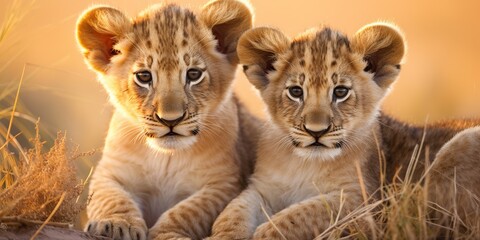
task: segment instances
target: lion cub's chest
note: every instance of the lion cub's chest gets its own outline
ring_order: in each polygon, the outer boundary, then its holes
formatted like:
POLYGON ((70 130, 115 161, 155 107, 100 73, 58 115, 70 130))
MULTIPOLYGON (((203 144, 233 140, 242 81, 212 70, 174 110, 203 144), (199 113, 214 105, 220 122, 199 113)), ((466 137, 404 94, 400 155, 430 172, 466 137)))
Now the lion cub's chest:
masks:
POLYGON ((285 154, 283 159, 277 159, 277 161, 267 161, 263 162, 260 158, 259 166, 254 176, 256 187, 271 204, 273 214, 291 205, 305 200, 315 196, 332 194, 331 193, 356 187, 358 182, 353 164, 340 166, 328 162, 312 161, 303 161, 294 155, 289 155, 285 154))
POLYGON ((195 165, 192 160, 185 157, 178 157, 170 155, 159 154, 155 153, 150 156, 146 156, 141 165, 133 163, 125 167, 133 168, 137 168, 136 175, 128 177, 135 180, 128 183, 126 187, 140 207, 148 226, 152 226, 163 213, 184 199, 188 197, 200 189, 204 185, 203 180, 195 176, 195 165))

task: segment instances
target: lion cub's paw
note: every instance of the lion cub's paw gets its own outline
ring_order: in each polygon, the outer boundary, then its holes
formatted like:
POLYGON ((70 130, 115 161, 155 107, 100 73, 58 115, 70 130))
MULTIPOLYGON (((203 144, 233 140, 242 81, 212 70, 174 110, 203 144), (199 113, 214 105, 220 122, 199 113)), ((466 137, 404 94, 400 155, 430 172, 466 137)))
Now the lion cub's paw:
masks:
POLYGON ((107 218, 109 219, 95 220, 90 220, 87 225, 86 230, 89 234, 103 236, 112 238, 115 240, 146 240, 147 233, 147 229, 145 223, 140 221, 136 224, 132 224, 121 218, 107 218))

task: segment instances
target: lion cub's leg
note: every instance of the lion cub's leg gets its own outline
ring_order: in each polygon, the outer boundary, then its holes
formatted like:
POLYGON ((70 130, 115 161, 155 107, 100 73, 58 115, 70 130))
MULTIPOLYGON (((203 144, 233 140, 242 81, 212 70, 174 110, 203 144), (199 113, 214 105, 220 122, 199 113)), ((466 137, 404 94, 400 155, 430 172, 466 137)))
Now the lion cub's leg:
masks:
POLYGON ((210 234, 210 230, 213 223, 218 215, 233 198, 240 192, 240 188, 233 178, 232 181, 227 181, 214 185, 208 185, 193 195, 179 203, 164 213, 162 215, 153 227, 149 231, 148 238, 157 240, 166 239, 199 239, 210 234))
POLYGON ((354 193, 342 196, 342 192, 333 192, 335 193, 324 194, 314 197, 308 199, 293 205, 273 215, 270 221, 266 222, 259 226, 255 232, 253 239, 313 239, 329 227, 330 221, 338 215, 343 216, 350 207, 355 206, 362 201, 360 196, 354 193), (337 212, 342 201, 344 201, 344 208, 341 212, 337 212))
POLYGON ((226 239, 250 239, 258 225, 266 221, 266 217, 262 210, 262 205, 267 213, 269 212, 267 205, 259 192, 251 185, 244 191, 227 206, 214 223, 212 230, 212 235, 211 239, 219 240, 226 239))
POLYGON ((125 191, 121 185, 113 179, 109 177, 100 174, 106 172, 102 170, 100 165, 96 171, 97 173, 90 186, 90 193, 92 193, 92 198, 87 209, 87 213, 89 217, 89 221, 86 226, 86 231, 93 235, 99 235, 113 238, 114 239, 122 239, 145 240, 147 235, 147 229, 146 224, 142 217, 142 214, 137 204, 132 198, 131 194, 125 191))
POLYGON ((428 187, 430 200, 434 202, 447 210, 451 213, 458 215, 462 221, 467 221, 473 219, 477 219, 480 215, 480 127, 474 127, 463 131, 459 133, 443 146, 437 154, 432 166, 430 173, 428 187))

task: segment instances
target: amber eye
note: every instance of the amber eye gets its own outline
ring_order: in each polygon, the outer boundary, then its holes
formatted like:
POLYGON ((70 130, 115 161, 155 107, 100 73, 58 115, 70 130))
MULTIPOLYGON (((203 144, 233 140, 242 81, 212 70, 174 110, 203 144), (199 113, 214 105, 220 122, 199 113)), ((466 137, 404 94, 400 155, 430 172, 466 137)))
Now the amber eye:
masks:
POLYGON ((301 87, 297 86, 293 86, 288 88, 288 92, 291 98, 299 99, 302 98, 303 94, 303 91, 301 87))
POLYGON ((187 70, 186 75, 186 79, 188 83, 194 82, 199 80, 202 77, 203 73, 201 70, 194 68, 190 68, 192 69, 187 70))
POLYGON ((347 89, 349 88, 343 86, 339 86, 334 89, 334 99, 338 100, 336 101, 341 101, 345 100, 349 93, 350 89, 347 89))
POLYGON ((152 76, 150 72, 148 71, 141 71, 143 72, 139 72, 135 73, 136 79, 141 83, 150 83, 152 80, 152 76))

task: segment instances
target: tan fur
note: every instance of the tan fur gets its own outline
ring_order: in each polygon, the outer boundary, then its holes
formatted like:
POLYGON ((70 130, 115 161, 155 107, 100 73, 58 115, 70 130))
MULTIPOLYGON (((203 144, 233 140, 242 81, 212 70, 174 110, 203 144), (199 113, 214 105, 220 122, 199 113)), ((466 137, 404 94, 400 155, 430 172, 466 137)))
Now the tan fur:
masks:
MULTIPOLYGON (((428 188, 431 201, 441 206, 450 213, 457 214, 461 220, 467 224, 474 224, 480 216, 480 179, 479 175, 480 171, 480 123, 479 127, 475 127, 464 130, 458 133, 441 148, 436 155, 436 158, 431 169, 428 188)), ((442 218, 441 214, 437 213, 437 217, 442 218)), ((442 219, 445 221, 452 221, 448 219, 442 219)))
MULTIPOLYGON (((291 41, 279 31, 271 28, 256 28, 245 33, 239 41, 238 54, 249 81, 258 89, 268 108, 270 122, 263 132, 259 144, 257 163, 249 187, 230 203, 215 222, 213 229, 213 239, 312 239, 325 230, 337 216, 341 217, 356 208, 379 187, 380 167, 378 152, 383 152, 387 157, 387 172, 390 181, 400 169, 404 174, 416 144, 420 143, 423 129, 399 122, 381 113, 379 107, 383 98, 400 71, 400 64, 405 52, 405 44, 401 33, 395 26, 385 23, 375 23, 364 27, 350 39, 328 28, 310 30, 291 41), (338 103, 332 100, 333 89, 339 85, 349 87, 351 93, 347 99, 338 103), (287 91, 292 86, 301 86, 304 94, 302 99, 292 99, 287 91), (310 146, 316 139, 308 132, 324 132, 318 140, 322 146, 310 146), (356 163, 360 166, 361 177, 356 170, 356 163), (367 193, 361 193, 364 187, 367 193)), ((480 146, 479 129, 464 131, 445 144, 450 139, 461 129, 478 125, 478 120, 429 125, 425 141, 431 151, 431 160, 435 159, 428 188, 430 200, 445 207, 452 206, 452 198, 442 198, 447 192, 467 208, 459 207, 465 217, 468 211, 478 212, 478 204, 472 196, 478 193, 479 171, 477 150, 480 146), (455 169, 466 176, 457 178, 457 184, 461 185, 460 195, 452 195, 453 185, 451 180, 455 169)), ((420 180, 421 170, 415 174, 415 180, 420 180)), ((419 160, 424 163, 423 157, 419 160)))
POLYGON ((257 128, 256 119, 247 113, 232 94, 232 84, 237 63, 236 47, 239 36, 252 25, 252 16, 247 6, 235 0, 219 0, 208 3, 197 15, 189 10, 175 5, 155 5, 131 20, 120 11, 106 6, 91 7, 80 17, 77 24, 77 39, 87 64, 98 73, 99 80, 106 88, 116 109, 112 118, 102 157, 91 180, 90 191, 92 198, 87 210, 89 221, 86 230, 91 233, 121 239, 146 239, 148 233, 148 239, 200 239, 209 235, 213 221, 224 207, 245 185, 246 178, 252 170, 252 164, 257 128), (186 69, 201 68, 202 78, 195 82, 187 81, 186 69), (135 73, 149 71, 152 77, 151 81, 141 82, 135 73))

